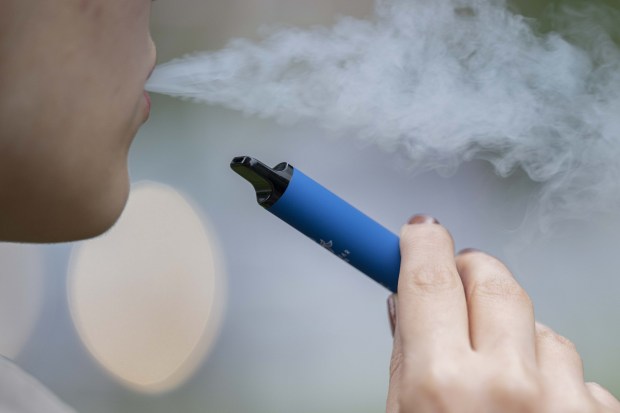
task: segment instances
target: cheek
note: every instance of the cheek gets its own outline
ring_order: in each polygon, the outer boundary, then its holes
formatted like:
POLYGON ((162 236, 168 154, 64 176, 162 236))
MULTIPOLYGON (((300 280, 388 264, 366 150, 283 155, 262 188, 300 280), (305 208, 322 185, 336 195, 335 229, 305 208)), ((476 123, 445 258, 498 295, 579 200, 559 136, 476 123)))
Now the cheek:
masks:
POLYGON ((155 52, 148 28, 148 8, 139 5, 144 2, 137 0, 128 1, 115 1, 116 7, 109 6, 108 11, 98 18, 92 17, 96 20, 89 28, 88 35, 81 48, 75 67, 82 68, 72 78, 75 83, 72 93, 79 107, 74 108, 84 114, 89 121, 86 127, 99 131, 106 130, 111 140, 115 135, 119 144, 127 145, 145 119, 145 103, 143 95, 144 86, 155 59, 155 52))
POLYGON ((85 43, 80 48, 90 50, 91 59, 96 65, 93 70, 117 79, 138 80, 143 82, 148 74, 149 63, 153 60, 154 54, 149 29, 150 2, 143 0, 90 0, 87 7, 82 20, 87 22, 84 28, 85 32, 85 43))

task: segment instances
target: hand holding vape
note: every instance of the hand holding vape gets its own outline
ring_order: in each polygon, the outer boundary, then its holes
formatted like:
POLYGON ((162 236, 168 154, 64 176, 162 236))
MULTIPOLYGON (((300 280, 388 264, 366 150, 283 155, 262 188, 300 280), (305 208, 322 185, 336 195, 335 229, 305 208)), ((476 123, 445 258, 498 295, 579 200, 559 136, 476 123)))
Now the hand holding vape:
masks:
POLYGON ((289 164, 284 162, 272 168, 251 157, 243 156, 232 159, 231 168, 250 183, 255 189, 258 203, 272 213, 318 243, 323 247, 350 264, 393 292, 397 291, 400 262, 399 238, 394 234, 289 164))

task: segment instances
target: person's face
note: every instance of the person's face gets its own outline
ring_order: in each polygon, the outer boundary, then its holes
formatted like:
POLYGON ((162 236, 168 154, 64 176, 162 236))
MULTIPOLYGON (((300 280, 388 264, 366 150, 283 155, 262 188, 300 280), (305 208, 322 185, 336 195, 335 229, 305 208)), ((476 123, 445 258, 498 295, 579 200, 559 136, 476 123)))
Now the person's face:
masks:
POLYGON ((144 85, 154 65, 156 52, 149 33, 150 0, 2 0, 0 7, 0 240, 38 241, 47 242, 84 238, 102 233, 114 223, 123 209, 128 193, 127 153, 132 139, 148 115, 149 104, 144 94, 144 85))

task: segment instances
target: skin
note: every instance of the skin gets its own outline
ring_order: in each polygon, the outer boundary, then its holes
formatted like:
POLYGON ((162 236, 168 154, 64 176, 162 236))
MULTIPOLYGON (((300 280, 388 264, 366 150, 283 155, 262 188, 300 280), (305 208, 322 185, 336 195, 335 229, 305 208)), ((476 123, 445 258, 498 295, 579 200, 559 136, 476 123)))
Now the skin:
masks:
POLYGON ((0 137, 0 241, 54 242, 81 239, 101 234, 117 220, 126 202, 129 188, 127 157, 130 145, 140 126, 148 118, 148 105, 143 93, 145 83, 155 62, 155 49, 149 33, 150 0, 3 0, 0 4, 0 137))
POLYGON ((535 321, 533 306, 529 297, 502 262, 480 251, 466 250, 455 256, 453 240, 449 232, 430 217, 416 216, 401 231, 402 264, 398 288, 399 293, 388 301, 394 333, 394 341, 387 408, 387 413, 512 413, 620 413, 620 403, 606 390, 597 384, 584 382, 582 362, 574 346, 570 341, 535 321))
MULTIPOLYGON (((127 153, 133 138, 148 115, 148 105, 142 90, 155 61, 155 49, 149 33, 150 0, 1 0, 0 15, 0 240, 39 242, 69 241, 95 236, 107 230, 120 216, 128 195, 127 153)), ((535 322, 531 300, 500 261, 481 252, 468 252, 454 255, 452 238, 447 230, 428 217, 418 216, 401 231, 402 266, 398 296, 390 299, 391 316, 395 332, 387 413, 580 412, 620 412, 620 403, 601 386, 584 382, 581 361, 571 342, 535 322)))

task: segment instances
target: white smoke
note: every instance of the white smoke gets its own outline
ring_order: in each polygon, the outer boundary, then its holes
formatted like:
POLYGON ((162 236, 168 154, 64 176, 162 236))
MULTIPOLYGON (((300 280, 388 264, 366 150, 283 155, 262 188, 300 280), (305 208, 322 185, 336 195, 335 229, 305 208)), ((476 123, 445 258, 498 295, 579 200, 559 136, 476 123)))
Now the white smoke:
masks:
POLYGON ((192 55, 158 66, 146 87, 151 91, 233 108, 250 114, 284 121, 313 120, 339 132, 356 135, 388 149, 404 152, 417 169, 453 169, 466 160, 485 159, 492 163, 503 177, 519 167, 542 186, 536 206, 545 221, 620 207, 620 49, 614 38, 618 33, 620 10, 592 6, 590 1, 581 8, 558 11, 554 18, 554 30, 541 35, 536 22, 510 11, 504 0, 383 0, 378 1, 373 21, 344 18, 333 27, 304 30, 290 28, 274 32, 260 42, 234 40, 225 50, 192 55))

